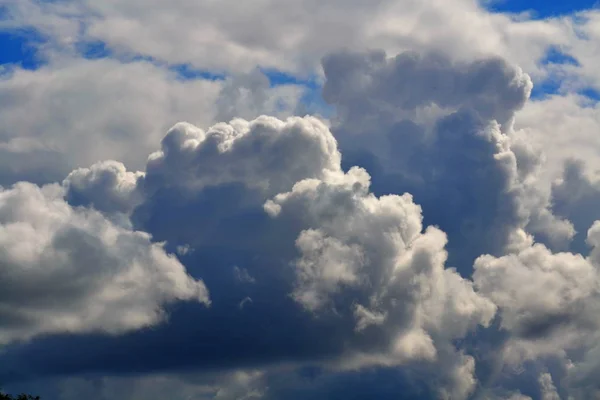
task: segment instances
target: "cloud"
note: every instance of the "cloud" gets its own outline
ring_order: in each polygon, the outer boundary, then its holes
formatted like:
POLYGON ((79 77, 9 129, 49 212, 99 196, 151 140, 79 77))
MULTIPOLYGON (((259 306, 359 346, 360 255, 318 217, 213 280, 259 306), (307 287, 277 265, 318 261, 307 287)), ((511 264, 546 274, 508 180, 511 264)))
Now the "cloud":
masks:
POLYGON ((27 180, 42 184, 61 180, 74 168, 83 168, 100 161, 109 159, 118 160, 133 170, 143 169, 147 158, 169 127, 181 119, 206 126, 218 118, 230 115, 253 118, 263 113, 286 116, 292 114, 303 91, 296 84, 271 88, 267 78, 258 72, 221 81, 198 79, 184 81, 168 69, 147 61, 122 62, 112 59, 100 59, 92 60, 63 57, 35 71, 15 69, 0 78, 0 124, 1 184, 11 184, 20 180, 27 180), (243 98, 235 93, 247 93, 243 98))
POLYGON ((70 207, 62 198, 62 189, 56 185, 40 187, 27 183, 21 183, 0 192, 0 262, 3 267, 1 272, 0 297, 0 344, 29 339, 40 334, 103 332, 117 334, 157 324, 165 319, 164 306, 175 301, 192 300, 209 304, 208 292, 202 282, 191 278, 175 257, 166 254, 161 245, 152 243, 149 234, 130 231, 114 225, 97 212, 87 209, 70 207))
POLYGON ((552 200, 554 212, 572 221, 577 232, 572 247, 575 251, 582 253, 587 254, 589 248, 586 243, 587 229, 595 220, 600 219, 600 214, 597 209, 598 199, 600 199, 600 184, 596 175, 592 171, 588 171, 585 164, 581 161, 576 159, 570 159, 565 162, 562 177, 554 182, 552 186, 552 200))
MULTIPOLYGON (((5 70, 0 85, 0 182, 7 185, 24 179, 41 184, 65 179, 61 185, 41 187, 22 183, 1 193, 23 192, 21 199, 42 198, 35 207, 22 200, 19 226, 30 224, 33 238, 48 232, 50 243, 69 247, 64 282, 84 282, 59 309, 76 322, 48 329, 51 313, 13 329, 43 335, 25 344, 9 344, 0 355, 0 379, 13 382, 39 377, 64 380, 60 397, 114 397, 115 393, 152 398, 168 393, 221 399, 329 398, 350 391, 357 396, 424 398, 554 399, 561 397, 592 398, 598 368, 595 305, 598 224, 593 223, 596 179, 580 164, 568 162, 562 181, 549 185, 573 154, 595 169, 596 110, 588 98, 572 94, 529 101, 533 82, 560 80, 558 93, 578 91, 598 83, 595 40, 597 11, 539 21, 485 12, 475 0, 284 2, 237 3, 178 0, 168 5, 128 0, 41 2, 26 0, 4 2, 0 28, 33 29, 46 38, 39 51, 47 65, 37 71, 5 70), (284 118, 301 110, 302 89, 296 85, 274 88, 258 66, 325 78, 324 98, 338 110, 330 129, 317 118, 284 118), (98 286, 112 293, 114 282, 76 257, 79 253, 112 267, 110 277, 128 276, 142 264, 158 270, 150 281, 134 279, 135 291, 110 304, 97 300, 98 286), (183 82, 173 65, 225 74, 223 83, 194 78, 183 82), (91 44, 104 46, 108 59, 83 60, 81 50, 91 44), (545 62, 550 47, 575 58, 571 64, 545 62), (99 374, 101 383, 71 377, 82 373, 99 374), (100 304, 107 313, 101 319, 88 310, 100 304), (36 208, 49 222, 38 230, 36 208), (165 320, 168 311, 169 321, 150 330, 138 329, 165 320), (162 140, 159 151, 153 152, 164 131, 178 121, 162 140), (125 319, 123 310, 134 310, 137 318, 125 319), (330 53, 348 46, 355 51, 330 53), (387 50, 359 52, 375 46, 387 50)), ((38 279, 27 275, 18 281, 28 285, 38 279)), ((56 294, 38 290, 41 300, 56 294)), ((58 263, 40 256, 50 269, 58 263)), ((21 239, 5 248, 32 242, 21 239)))
POLYGON ((529 76, 501 59, 484 59, 467 63, 454 63, 445 53, 431 52, 423 54, 415 52, 405 52, 389 59, 384 52, 364 53, 338 53, 329 55, 323 59, 323 68, 327 77, 323 95, 326 101, 335 104, 342 117, 358 116, 375 112, 383 113, 395 111, 408 112, 434 104, 443 109, 453 109, 466 108, 473 110, 483 119, 495 119, 501 124, 506 124, 510 119, 514 111, 521 108, 529 97, 532 85, 529 76), (362 112, 358 112, 360 107, 366 107, 362 112))
POLYGON ((560 46, 586 60, 586 73, 590 71, 594 60, 593 41, 583 39, 580 33, 593 37, 596 13, 588 12, 581 16, 536 21, 487 11, 476 0, 454 0, 450 1, 382 0, 367 3, 336 0, 326 4, 316 1, 266 1, 243 6, 233 1, 220 2, 179 0, 168 5, 156 1, 149 3, 136 0, 120 1, 106 0, 101 4, 90 1, 77 2, 43 3, 28 0, 6 3, 8 18, 4 25, 10 27, 33 27, 49 38, 53 48, 58 48, 62 53, 71 51, 81 42, 103 42, 114 54, 147 56, 177 64, 191 64, 204 70, 251 71, 256 65, 294 72, 312 72, 318 69, 319 59, 329 52, 351 47, 355 49, 382 48, 393 54, 410 49, 443 50, 462 60, 491 55, 502 56, 543 77, 548 74, 540 64, 550 46, 560 46))
POLYGON ((277 218, 296 220, 302 218, 306 227, 295 242, 301 257, 295 261, 296 282, 293 294, 295 300, 308 310, 327 315, 332 310, 337 315, 353 315, 355 322, 354 330, 359 334, 359 352, 342 361, 344 366, 393 365, 420 360, 438 362, 449 368, 446 385, 437 388, 451 398, 465 398, 472 390, 475 383, 472 358, 455 353, 451 341, 464 335, 479 325, 488 325, 495 313, 494 305, 484 300, 475 293, 468 281, 463 280, 455 271, 444 267, 446 237, 439 229, 429 227, 423 232, 420 207, 414 204, 410 195, 376 197, 369 192, 369 175, 363 170, 356 168, 330 181, 307 180, 296 184, 291 192, 280 194, 265 204, 265 210, 277 218), (369 350, 372 344, 378 343, 376 352, 369 350))
POLYGON ((285 116, 286 112, 293 112, 298 105, 300 94, 304 89, 296 85, 286 84, 274 89, 268 77, 257 68, 247 73, 235 75, 225 81, 215 104, 217 109, 214 121, 229 121, 236 118, 244 118, 251 119, 263 114, 285 116))
MULTIPOLYGON (((540 259, 569 264, 579 256, 583 273, 591 270, 583 256, 554 253, 542 244, 533 244, 532 232, 544 232, 550 245, 568 241, 574 233, 569 222, 553 215, 549 194, 538 187, 543 158, 522 136, 515 135, 513 120, 528 98, 532 85, 527 74, 499 59, 458 63, 439 53, 404 53, 390 60, 383 52, 335 54, 324 60, 325 98, 339 108, 330 130, 323 120, 312 117, 235 119, 203 129, 185 121, 172 126, 140 172, 132 172, 121 162, 105 161, 71 171, 60 188, 60 203, 72 212, 95 216, 117 230, 144 237, 148 244, 178 254, 178 260, 162 254, 196 279, 202 279, 210 293, 211 308, 189 302, 169 309, 169 323, 146 330, 123 329, 118 336, 53 335, 35 340, 31 345, 8 346, 1 356, 0 378, 13 382, 39 377, 56 378, 80 373, 113 376, 132 371, 140 375, 186 371, 222 374, 245 368, 266 371, 258 386, 251 386, 266 397, 301 389, 268 383, 281 372, 277 366, 289 365, 288 374, 314 364, 331 376, 317 385, 320 391, 361 371, 379 368, 384 376, 400 368, 408 375, 404 383, 414 380, 432 397, 467 398, 480 392, 477 352, 455 343, 471 336, 477 343, 480 330, 495 331, 491 324, 499 307, 502 327, 510 337, 494 346, 501 363, 562 356, 556 350, 569 347, 570 335, 534 340, 530 337, 545 330, 580 320, 579 307, 567 308, 570 313, 542 309, 547 303, 540 297, 499 296, 539 270, 505 273, 504 280, 487 283, 486 270, 538 251, 540 259), (475 264, 475 284, 447 266, 448 247, 462 274, 469 274, 470 260, 488 252, 475 264), (537 312, 529 322, 520 320, 523 306, 537 312), (363 168, 350 166, 353 161, 366 164, 373 176, 363 168), (519 352, 531 346, 529 359, 519 352), (148 354, 146 348, 161 348, 148 354)), ((568 285, 566 273, 548 280, 568 285)), ((537 288, 551 295, 555 285, 537 288)), ((580 283, 589 283, 591 276, 583 274, 580 283)))
POLYGON ((499 254, 521 246, 529 240, 526 231, 539 234, 554 245, 564 245, 574 234, 569 222, 555 217, 549 210, 549 193, 539 189, 538 181, 540 158, 536 152, 513 135, 513 121, 516 113, 526 102, 532 88, 530 78, 519 69, 500 59, 489 59, 466 63, 454 62, 442 53, 420 54, 409 52, 389 58, 382 52, 360 53, 345 53, 332 54, 323 61, 325 75, 324 98, 337 107, 339 117, 333 120, 332 130, 340 142, 346 167, 356 164, 366 167, 372 173, 374 190, 377 194, 410 192, 423 207, 426 223, 438 225, 448 234, 451 263, 467 274, 473 260, 482 253, 499 254))
MULTIPOLYGON (((230 125, 219 124, 204 132, 188 125, 177 125, 165 137, 161 151, 150 157, 143 184, 147 193, 153 193, 147 202, 134 211, 133 218, 139 226, 161 235, 163 239, 174 243, 189 242, 197 251, 215 241, 215 237, 228 238, 237 237, 235 244, 226 239, 232 246, 247 248, 248 234, 235 225, 229 226, 223 223, 241 210, 262 207, 274 220, 254 224, 251 251, 257 252, 262 246, 291 260, 295 251, 285 254, 280 250, 286 247, 278 243, 267 243, 260 237, 275 239, 271 231, 290 230, 280 240, 293 239, 302 257, 295 261, 297 285, 294 292, 295 300, 312 311, 320 308, 330 295, 347 286, 356 304, 345 312, 359 315, 359 299, 365 302, 362 310, 375 306, 373 313, 382 314, 401 296, 407 303, 412 296, 403 293, 406 288, 385 286, 390 282, 405 282, 401 270, 411 273, 435 274, 440 286, 435 288, 464 300, 470 296, 473 305, 463 311, 466 325, 459 332, 490 319, 494 312, 490 304, 480 303, 466 283, 443 272, 445 236, 434 228, 419 239, 422 230, 420 210, 409 195, 378 198, 369 193, 369 176, 364 170, 354 169, 345 174, 340 169, 340 159, 335 140, 324 124, 313 118, 295 118, 284 121, 263 117, 250 122, 236 120, 230 125), (186 223, 195 228, 188 232, 176 211, 189 208, 194 204, 197 210, 210 203, 211 215, 196 214, 203 223, 186 223), (217 188, 232 185, 243 184, 244 190, 235 185, 238 199, 233 202, 214 202, 224 194, 217 188), (354 290, 363 283, 368 285, 362 296, 354 290), (401 257, 406 257, 404 267, 394 265, 401 257), (161 214, 169 213, 170 219, 161 218, 161 214), (214 215, 228 215, 224 218, 216 219, 214 215), (377 285, 383 285, 376 294, 377 285)), ((421 326, 406 334, 407 340, 420 338, 421 326)), ((243 214, 230 221, 243 221, 243 214)), ((432 339, 424 337, 424 345, 432 339)), ((402 326, 408 322, 398 321, 402 326)), ((364 316, 359 319, 364 324, 364 316)))
POLYGON ((107 214, 118 213, 129 215, 136 206, 136 198, 142 197, 138 192, 138 180, 143 178, 143 173, 139 172, 133 173, 128 171, 122 163, 114 161, 105 161, 93 165, 89 168, 80 168, 73 171, 64 179, 63 184, 65 191, 65 199, 70 205, 90 207, 107 214))
POLYGON ((97 161, 108 159, 117 159, 134 168, 142 168, 147 156, 168 126, 173 123, 171 119, 190 114, 194 106, 196 115, 204 122, 210 120, 210 108, 219 91, 218 83, 204 81, 190 82, 184 85, 166 72, 146 62, 123 64, 113 60, 73 60, 65 66, 48 66, 35 71, 16 70, 0 81, 1 105, 0 120, 3 126, 0 136, 4 145, 2 151, 10 156, 17 153, 20 159, 9 167, 17 173, 7 177, 8 184, 23 179, 39 180, 40 171, 46 171, 54 181, 60 180, 74 167, 85 167, 97 161), (192 101, 196 105, 188 104, 189 90, 204 93, 204 98, 200 97, 192 101), (22 160, 40 159, 33 168, 22 160))
POLYGON ((314 117, 281 119, 262 117, 252 121, 238 119, 203 130, 189 124, 177 124, 165 135, 160 150, 149 157, 145 173, 130 174, 119 164, 107 162, 73 172, 65 182, 66 198, 78 206, 94 207, 108 216, 129 209, 128 195, 135 193, 141 196, 131 215, 134 229, 148 232, 156 241, 166 241, 166 249, 190 246, 194 251, 178 256, 192 276, 202 277, 211 293, 211 307, 207 309, 191 304, 173 309, 168 324, 116 337, 77 338, 56 336, 49 339, 57 350, 68 343, 71 356, 61 359, 47 352, 34 354, 28 346, 7 348, 2 359, 25 376, 100 372, 112 374, 128 370, 144 372, 165 370, 166 366, 207 370, 229 370, 244 365, 257 369, 278 363, 321 363, 329 370, 359 370, 369 366, 388 368, 400 365, 421 369, 440 382, 433 390, 454 398, 465 398, 475 387, 473 358, 456 350, 453 341, 482 325, 487 326, 496 312, 493 303, 475 293, 470 282, 446 267, 445 236, 437 227, 423 228, 421 210, 409 194, 377 197, 369 191, 370 175, 359 167, 343 173, 336 141, 325 124, 314 117), (254 283, 240 285, 241 268, 254 283), (149 353, 141 349, 160 345, 160 350, 149 353), (144 351, 143 359, 126 356, 144 351), (103 362, 108 353, 112 362, 103 362), (17 359, 28 359, 27 366, 17 359))
POLYGON ((598 62, 598 41, 600 34, 598 28, 600 25, 600 12, 596 7, 590 10, 579 12, 565 18, 561 21, 563 25, 571 29, 572 33, 567 35, 566 43, 562 47, 565 53, 570 54, 576 61, 576 63, 569 63, 561 65, 557 68, 559 77, 562 78, 561 87, 564 91, 575 91, 592 87, 597 90, 600 89, 600 76, 594 64, 598 62))
POLYGON ((265 385, 265 372, 256 370, 241 370, 222 374, 202 374, 192 373, 170 374, 150 374, 142 376, 76 376, 36 382, 29 382, 27 387, 21 390, 19 386, 14 387, 16 392, 41 393, 47 393, 53 398, 68 399, 85 398, 91 400, 108 400, 116 398, 142 398, 150 400, 158 400, 167 397, 177 399, 212 400, 254 400, 263 399, 267 389, 265 385))
POLYGON ((282 121, 273 117, 262 116, 252 121, 235 119, 228 124, 224 123, 215 125, 205 132, 191 124, 183 123, 176 124, 167 134, 162 141, 161 150, 150 155, 143 183, 146 191, 152 191, 162 187, 177 186, 197 191, 209 186, 216 186, 237 181, 253 187, 267 194, 274 194, 291 187, 296 182, 306 177, 321 177, 329 171, 339 171, 340 156, 336 142, 326 126, 318 119, 311 117, 301 118, 297 117, 282 121))
MULTIPOLYGON (((600 222, 595 222, 588 231, 587 242, 593 248, 588 258, 576 253, 553 253, 541 244, 536 244, 518 253, 497 257, 486 255, 477 259, 473 279, 478 294, 485 296, 498 305, 502 329, 508 333, 508 337, 502 348, 502 361, 513 366, 531 361, 550 366, 558 361, 560 368, 554 367, 555 372, 563 376, 561 384, 578 398, 586 398, 598 388, 591 375, 597 366, 590 356, 595 351, 600 330, 596 316, 600 305, 599 296, 598 253, 600 222)), ((542 398, 558 398, 552 383, 546 375, 542 375, 540 385, 544 392, 542 398)))
POLYGON ((548 183, 561 176, 565 162, 570 159, 577 159, 585 162, 592 171, 600 169, 599 159, 597 155, 600 148, 600 142, 597 137, 597 133, 600 128, 600 111, 597 104, 580 96, 572 95, 560 96, 556 95, 541 99, 527 102, 524 108, 518 112, 515 124, 516 134, 537 148, 543 150, 546 161, 542 173, 547 176, 548 183))

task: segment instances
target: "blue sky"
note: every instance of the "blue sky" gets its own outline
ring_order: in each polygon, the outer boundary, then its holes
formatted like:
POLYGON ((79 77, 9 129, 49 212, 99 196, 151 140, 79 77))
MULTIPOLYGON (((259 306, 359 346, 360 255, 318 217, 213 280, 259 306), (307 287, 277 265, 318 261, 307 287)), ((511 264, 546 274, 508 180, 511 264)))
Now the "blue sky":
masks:
POLYGON ((16 32, 10 31, 0 31, 0 64, 5 65, 13 64, 28 69, 34 69, 40 65, 39 61, 37 59, 35 45, 37 38, 34 32, 26 32, 20 31, 16 32))
POLYGON ((500 12, 514 12, 516 13, 528 11, 532 11, 534 17, 543 18, 569 14, 578 11, 592 8, 598 4, 598 0, 491 0, 490 9, 500 12))

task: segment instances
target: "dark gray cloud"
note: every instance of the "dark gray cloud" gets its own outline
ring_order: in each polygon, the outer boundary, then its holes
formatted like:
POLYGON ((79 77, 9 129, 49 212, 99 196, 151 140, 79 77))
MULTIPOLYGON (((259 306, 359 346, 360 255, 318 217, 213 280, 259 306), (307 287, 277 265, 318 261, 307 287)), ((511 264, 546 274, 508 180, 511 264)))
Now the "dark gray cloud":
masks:
POLYGON ((202 279, 212 294, 209 309, 189 303, 172 308, 168 324, 115 337, 97 336, 53 336, 25 346, 13 345, 1 356, 8 367, 0 368, 0 378, 17 380, 29 376, 166 371, 171 370, 224 370, 243 367, 263 368, 283 362, 319 362, 331 371, 377 367, 407 366, 423 368, 440 381, 432 390, 441 395, 462 399, 472 392, 476 383, 473 358, 456 350, 452 342, 480 325, 487 325, 495 314, 495 305, 475 293, 470 282, 445 267, 445 234, 435 227, 423 227, 421 210, 409 194, 377 197, 370 192, 370 175, 359 167, 343 173, 335 139, 324 124, 314 118, 292 118, 285 121, 264 117, 253 121, 235 120, 228 124, 218 124, 205 131, 188 124, 177 124, 162 141, 161 150, 150 156, 145 174, 129 174, 117 163, 103 163, 72 173, 65 182, 66 197, 76 205, 94 207, 109 216, 127 209, 131 193, 141 196, 131 215, 132 227, 150 233, 155 241, 165 241, 168 250, 189 246, 190 252, 180 252, 179 258, 192 276, 202 279), (237 278, 242 268, 254 282, 237 278), (66 356, 62 350, 67 344, 70 350, 66 356))
POLYGON ((465 108, 472 109, 484 120, 495 120, 504 125, 513 117, 514 111, 524 106, 532 87, 530 77, 500 58, 489 59, 466 63, 454 63, 446 54, 439 52, 431 52, 423 54, 416 52, 406 52, 390 58, 382 50, 368 53, 357 53, 347 52, 328 55, 323 60, 323 67, 327 78, 323 92, 324 99, 335 105, 344 119, 353 118, 362 119, 375 113, 394 119, 398 113, 413 111, 428 106, 436 105, 443 109, 455 109, 465 108))
POLYGON ((441 53, 418 54, 410 52, 389 58, 382 52, 360 53, 345 52, 328 56, 322 61, 326 77, 323 95, 338 111, 332 130, 340 143, 345 168, 355 165, 365 166, 373 176, 373 192, 380 194, 410 192, 424 209, 425 223, 437 225, 449 235, 450 262, 468 275, 472 261, 481 254, 487 253, 499 255, 518 247, 529 240, 524 230, 529 227, 549 233, 554 243, 566 242, 573 233, 568 222, 557 219, 547 210, 549 199, 534 186, 536 167, 539 161, 536 154, 511 138, 513 115, 527 102, 532 86, 529 76, 499 58, 467 63, 456 63, 441 53))

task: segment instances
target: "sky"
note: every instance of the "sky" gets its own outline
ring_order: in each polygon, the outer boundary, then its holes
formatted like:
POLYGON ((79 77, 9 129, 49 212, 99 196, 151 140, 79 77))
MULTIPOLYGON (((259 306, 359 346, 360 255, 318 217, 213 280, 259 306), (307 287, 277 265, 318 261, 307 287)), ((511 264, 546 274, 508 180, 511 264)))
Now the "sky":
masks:
POLYGON ((542 19, 552 17, 557 17, 571 14, 579 11, 591 9, 598 6, 597 0, 577 0, 565 2, 566 1, 521 0, 491 0, 487 5, 489 9, 498 12, 520 13, 525 12, 531 13, 534 17, 542 19))
POLYGON ((438 400, 586 400, 600 397, 600 93, 600 10, 596 1, 474 0, 328 0, 219 0, 0 0, 0 392, 38 394, 42 400, 159 400, 433 399, 438 400))

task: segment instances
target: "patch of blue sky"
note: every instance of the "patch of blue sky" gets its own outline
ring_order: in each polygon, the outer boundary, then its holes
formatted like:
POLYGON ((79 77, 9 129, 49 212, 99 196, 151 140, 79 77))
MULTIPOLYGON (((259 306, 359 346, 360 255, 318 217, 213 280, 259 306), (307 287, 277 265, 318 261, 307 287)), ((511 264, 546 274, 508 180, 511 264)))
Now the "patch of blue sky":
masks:
POLYGON ((563 95, 568 92, 575 93, 585 97, 593 103, 600 101, 600 91, 592 87, 588 87, 569 91, 565 90, 562 79, 551 78, 540 82, 534 82, 534 86, 531 95, 531 100, 541 100, 549 96, 558 95, 563 95))
POLYGON ((177 77, 181 80, 194 80, 198 79, 209 80, 222 80, 226 79, 226 74, 222 72, 204 70, 195 68, 190 64, 175 64, 173 65, 168 65, 168 69, 173 72, 177 74, 177 77))
POLYGON ((324 101, 322 94, 322 89, 321 85, 316 87, 310 87, 306 89, 303 95, 300 99, 300 106, 297 111, 298 115, 317 115, 329 119, 336 113, 334 107, 324 101))
POLYGON ((600 102, 600 90, 592 88, 587 88, 580 90, 579 93, 580 94, 587 97, 587 98, 596 102, 600 102))
POLYGON ((90 60, 97 59, 108 58, 113 56, 113 52, 109 49, 105 43, 101 41, 88 41, 84 42, 80 42, 76 44, 76 50, 79 54, 85 58, 90 60))
POLYGON ((0 30, 0 65, 5 66, 17 66, 24 69, 35 70, 44 64, 44 60, 38 55, 37 46, 44 42, 43 37, 33 30, 25 30, 0 30))
POLYGON ((224 73, 204 70, 196 68, 190 64, 170 64, 164 61, 159 60, 149 56, 141 55, 128 55, 118 54, 112 51, 104 42, 98 41, 91 41, 87 42, 81 42, 76 45, 77 52, 83 57, 91 60, 107 58, 112 58, 117 59, 122 62, 138 62, 143 61, 148 62, 160 67, 167 69, 176 74, 177 78, 184 81, 200 79, 209 80, 223 80, 226 76, 224 73))
POLYGON ((486 8, 494 12, 511 13, 519 13, 528 12, 532 18, 541 19, 571 14, 576 12, 600 7, 600 2, 597 0, 481 0, 486 8))
POLYGON ((284 85, 296 85, 304 88, 304 92, 300 100, 300 104, 295 113, 299 115, 314 114, 327 118, 333 116, 333 108, 322 99, 322 84, 317 76, 307 77, 300 77, 281 71, 272 69, 262 68, 261 72, 269 79, 271 88, 284 85))
MULTIPOLYGON (((552 73, 553 67, 568 66, 577 68, 581 65, 576 58, 569 54, 564 52, 559 47, 550 47, 543 58, 538 62, 542 65, 546 66, 551 73, 547 79, 535 82, 531 96, 532 100, 542 99, 551 95, 564 94, 565 90, 564 83, 564 73, 552 73)), ((600 92, 593 88, 589 87, 587 88, 581 88, 575 92, 580 95, 584 96, 593 101, 600 101, 600 92)))
POLYGON ((561 94, 561 81, 557 79, 550 78, 539 82, 534 81, 534 85, 531 94, 530 98, 533 100, 540 100, 552 95, 561 94))
POLYGON ((573 56, 567 53, 563 52, 560 48, 555 46, 551 46, 546 52, 544 56, 540 61, 541 64, 567 64, 575 66, 579 66, 580 64, 578 60, 573 56))
MULTIPOLYGON (((560 94, 562 84, 562 79, 555 74, 551 73, 548 78, 540 81, 534 81, 534 85, 531 96, 532 99, 543 99, 549 95, 560 94)), ((564 52, 559 47, 550 47, 544 56, 539 62, 540 64, 545 66, 551 70, 553 66, 568 65, 578 67, 579 63, 574 57, 564 52)))
POLYGON ((261 68, 261 72, 268 77, 272 87, 283 85, 301 85, 310 88, 314 89, 320 87, 317 77, 301 78, 296 76, 288 73, 277 70, 265 68, 261 68))

